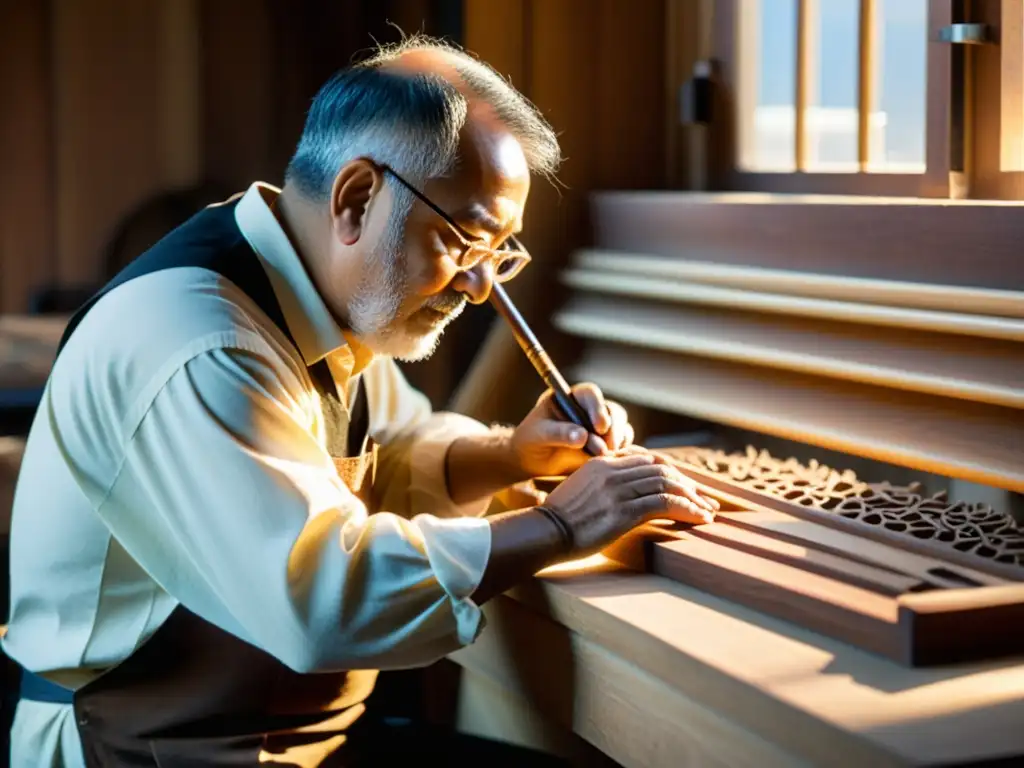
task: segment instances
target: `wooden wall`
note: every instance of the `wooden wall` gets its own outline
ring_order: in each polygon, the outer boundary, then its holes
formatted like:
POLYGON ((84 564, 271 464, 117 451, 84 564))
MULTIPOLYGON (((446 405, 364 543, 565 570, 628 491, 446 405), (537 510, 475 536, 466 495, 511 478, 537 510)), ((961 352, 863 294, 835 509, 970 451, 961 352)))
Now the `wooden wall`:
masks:
MULTIPOLYGON (((461 34, 460 2, 449 0, 25 0, 0 0, 0 313, 25 312, 31 295, 44 286, 73 286, 104 281, 104 251, 122 220, 151 195, 207 182, 229 191, 242 190, 255 178, 278 184, 300 131, 309 100, 328 76, 377 42, 396 40, 400 29, 456 37, 461 34)), ((411 371, 411 377, 436 401, 444 399, 450 386, 447 360, 442 358, 411 371)))
MULTIPOLYGON (((668 177, 668 62, 669 20, 680 18, 673 0, 464 0, 465 45, 505 75, 542 110, 559 134, 565 158, 557 188, 540 179, 534 182, 524 224, 523 241, 533 254, 534 262, 510 287, 510 293, 557 361, 570 361, 572 350, 550 328, 548 319, 566 293, 557 277, 571 251, 589 241, 588 194, 597 189, 662 189, 668 177)), ((543 389, 507 331, 496 324, 454 400, 454 407, 484 420, 516 421, 543 389)))
MULTIPOLYGON (((546 341, 553 340, 543 322, 564 292, 554 279, 568 252, 587 241, 586 197, 592 189, 659 188, 666 179, 666 23, 679 0, 179 0, 0 0, 0 299, 0 312, 25 312, 31 294, 44 285, 73 285, 103 280, 104 249, 125 216, 152 194, 207 181, 238 191, 255 178, 277 183, 300 131, 306 106, 322 81, 374 42, 396 39, 400 29, 449 36, 494 65, 541 108, 559 132, 567 159, 557 188, 539 179, 530 200, 525 237, 536 263, 511 289, 546 341)), ((493 314, 481 307, 454 326, 432 362, 408 367, 409 377, 439 405, 447 399, 487 333, 493 314)), ((534 382, 526 368, 525 379, 502 377, 520 395, 504 398, 495 381, 474 373, 468 389, 484 388, 489 403, 502 403, 501 413, 479 413, 486 418, 509 418, 521 412, 521 381, 534 382)), ((487 341, 509 352, 508 338, 487 341)))

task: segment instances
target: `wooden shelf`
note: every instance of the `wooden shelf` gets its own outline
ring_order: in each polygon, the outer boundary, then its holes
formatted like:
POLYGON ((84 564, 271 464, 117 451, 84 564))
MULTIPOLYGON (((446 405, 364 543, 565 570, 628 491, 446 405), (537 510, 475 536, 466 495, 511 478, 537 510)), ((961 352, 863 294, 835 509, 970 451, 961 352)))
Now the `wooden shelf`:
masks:
POLYGON ((785 371, 768 372, 761 368, 738 363, 597 343, 590 345, 573 374, 580 380, 594 381, 610 395, 624 401, 706 419, 926 471, 1016 491, 1024 491, 1024 420, 1019 411, 991 405, 959 401, 850 382, 841 382, 785 371))
POLYGON ((884 280, 1016 291, 1024 291, 1024 259, 1020 258, 1020 245, 1024 238, 1024 204, 1015 202, 930 200, 898 198, 811 196, 750 193, 703 194, 651 191, 598 193, 591 199, 597 246, 605 249, 689 259, 695 261, 884 280))
POLYGON ((1016 408, 1024 408, 1024 346, 998 341, 825 322, 810 324, 797 319, 719 309, 668 305, 608 297, 586 296, 576 298, 553 319, 557 328, 578 337, 736 362, 1016 408))
POLYGON ((740 311, 751 311, 884 326, 1024 342, 1024 319, 999 317, 896 307, 766 293, 694 283, 671 281, 651 276, 569 269, 561 275, 563 282, 573 289, 654 300, 730 308, 740 311))
POLYGON ((1024 292, 884 280, 802 272, 788 269, 772 269, 750 266, 723 264, 621 251, 589 249, 577 252, 573 258, 573 267, 584 270, 623 273, 673 281, 704 284, 743 290, 830 300, 1007 317, 1024 318, 1024 292))

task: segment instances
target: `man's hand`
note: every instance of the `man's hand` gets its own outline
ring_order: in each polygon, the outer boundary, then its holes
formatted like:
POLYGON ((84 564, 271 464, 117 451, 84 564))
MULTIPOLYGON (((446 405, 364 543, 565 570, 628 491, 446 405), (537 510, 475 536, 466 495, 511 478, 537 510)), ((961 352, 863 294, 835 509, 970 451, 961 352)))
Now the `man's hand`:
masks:
POLYGON ((719 507, 718 502, 701 494, 694 481, 657 455, 645 452, 626 452, 619 455, 598 457, 589 462, 574 473, 549 494, 544 506, 556 512, 572 531, 574 544, 580 555, 597 551, 638 525, 656 518, 663 518, 696 524, 712 522, 719 507))
POLYGON ((587 462, 549 495, 543 505, 547 513, 536 507, 513 511, 491 517, 492 548, 486 571, 472 598, 480 604, 543 568, 567 557, 579 558, 597 552, 634 527, 655 518, 667 518, 692 523, 711 522, 719 504, 699 493, 695 483, 662 457, 641 449, 627 449, 617 454, 598 457, 587 462), (566 531, 549 516, 553 512, 568 531, 570 540, 562 539, 566 531))
POLYGON ((566 419, 557 406, 549 389, 540 397, 535 406, 514 431, 510 443, 517 462, 528 477, 565 475, 575 470, 589 459, 583 448, 589 442, 599 455, 624 448, 632 444, 634 433, 624 409, 619 404, 605 400, 599 388, 592 384, 581 384, 573 387, 573 395, 587 413, 599 437, 588 436, 587 432, 566 419))

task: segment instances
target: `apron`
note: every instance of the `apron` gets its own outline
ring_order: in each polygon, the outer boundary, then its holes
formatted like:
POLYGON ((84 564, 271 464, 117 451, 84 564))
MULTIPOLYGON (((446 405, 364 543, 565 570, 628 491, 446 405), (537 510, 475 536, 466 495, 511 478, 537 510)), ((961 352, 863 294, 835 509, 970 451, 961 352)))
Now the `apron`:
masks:
MULTIPOLYGON (((23 670, 22 698, 72 703, 88 768, 120 767, 141 768, 224 768, 228 766, 312 766, 345 764, 342 745, 359 728, 353 728, 376 681, 377 670, 298 674, 265 652, 228 633, 179 605, 152 637, 126 659, 74 693, 23 670)), ((196 267, 211 269, 237 285, 293 341, 260 259, 244 239, 233 217, 237 201, 205 209, 135 260, 74 315, 63 337, 57 354, 87 312, 106 292, 132 279, 166 269, 196 267)), ((368 504, 376 465, 376 446, 370 437, 365 387, 360 379, 350 419, 324 359, 308 369, 323 404, 328 448, 341 479, 368 504)))

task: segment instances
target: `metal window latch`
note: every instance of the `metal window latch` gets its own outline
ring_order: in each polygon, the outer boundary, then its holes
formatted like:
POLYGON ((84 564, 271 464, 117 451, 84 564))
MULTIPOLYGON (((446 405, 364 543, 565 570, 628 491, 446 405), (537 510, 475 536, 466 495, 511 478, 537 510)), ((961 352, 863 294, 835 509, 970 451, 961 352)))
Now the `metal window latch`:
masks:
POLYGON ((993 28, 989 25, 980 23, 956 23, 940 28, 937 41, 951 44, 968 45, 989 45, 997 43, 993 28))
POLYGON ((714 98, 712 64, 707 61, 699 61, 695 64, 693 76, 683 84, 680 91, 679 117, 681 125, 708 125, 712 120, 712 107, 714 98))

